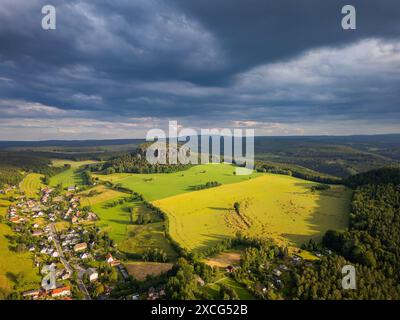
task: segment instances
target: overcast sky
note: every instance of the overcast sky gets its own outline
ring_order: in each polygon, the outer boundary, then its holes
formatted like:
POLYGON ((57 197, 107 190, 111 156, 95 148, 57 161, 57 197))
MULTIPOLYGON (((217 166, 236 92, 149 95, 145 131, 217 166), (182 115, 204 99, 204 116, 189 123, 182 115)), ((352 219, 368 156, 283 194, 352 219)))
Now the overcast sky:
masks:
POLYGON ((122 0, 118 1, 30 0, 0 0, 0 140, 136 138, 143 137, 149 128, 166 127, 170 119, 185 127, 202 128, 256 128, 256 135, 300 135, 400 133, 400 0, 274 0, 122 0), (341 27, 341 7, 346 4, 353 4, 357 11, 357 30, 344 31, 341 27), (46 31, 41 28, 41 7, 46 4, 55 5, 57 12, 57 29, 46 31))

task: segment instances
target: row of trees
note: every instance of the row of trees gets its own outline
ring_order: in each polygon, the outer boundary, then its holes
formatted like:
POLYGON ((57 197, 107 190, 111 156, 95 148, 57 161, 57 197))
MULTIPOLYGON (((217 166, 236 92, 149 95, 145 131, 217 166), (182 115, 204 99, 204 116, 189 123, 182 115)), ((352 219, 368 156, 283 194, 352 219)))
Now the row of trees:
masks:
POLYGON ((145 261, 160 262, 166 262, 168 261, 168 257, 165 251, 161 249, 155 248, 148 248, 143 252, 142 257, 142 259, 145 261))
POLYGON ((304 168, 299 167, 291 166, 287 168, 283 165, 273 165, 269 163, 264 163, 261 161, 257 161, 256 166, 256 170, 259 172, 287 175, 307 180, 321 183, 332 184, 337 184, 341 183, 341 179, 330 176, 304 168))
POLYGON ((191 187, 191 190, 200 190, 212 188, 217 187, 221 185, 221 183, 217 181, 209 181, 204 184, 196 185, 191 187))
POLYGON ((112 208, 125 203, 135 201, 136 199, 136 197, 134 196, 129 196, 131 197, 120 198, 120 199, 109 202, 108 202, 103 206, 106 208, 112 208))

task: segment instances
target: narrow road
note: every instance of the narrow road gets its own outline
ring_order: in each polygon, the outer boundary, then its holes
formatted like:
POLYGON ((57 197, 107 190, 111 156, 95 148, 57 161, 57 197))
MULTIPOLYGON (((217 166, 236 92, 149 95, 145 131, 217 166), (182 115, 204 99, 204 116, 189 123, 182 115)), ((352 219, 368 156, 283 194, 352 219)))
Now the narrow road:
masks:
POLYGON ((73 269, 69 263, 65 258, 64 253, 62 249, 56 236, 56 233, 54 224, 50 224, 50 232, 57 251, 60 259, 65 268, 71 273, 72 273, 74 269, 73 269))
POLYGON ((75 267, 76 272, 77 270, 77 283, 79 288, 84 295, 85 296, 85 300, 91 300, 90 294, 89 293, 84 283, 83 282, 83 277, 85 273, 85 269, 78 265, 74 265, 74 267, 74 268, 73 268, 69 262, 65 259, 65 256, 61 246, 57 238, 54 223, 50 224, 50 233, 51 235, 60 259, 62 263, 67 270, 68 272, 73 273, 75 267))
POLYGON ((85 300, 91 300, 91 298, 86 286, 85 285, 83 281, 83 277, 86 271, 85 269, 78 265, 73 266, 76 268, 78 274, 77 277, 77 282, 78 286, 85 296, 85 300))

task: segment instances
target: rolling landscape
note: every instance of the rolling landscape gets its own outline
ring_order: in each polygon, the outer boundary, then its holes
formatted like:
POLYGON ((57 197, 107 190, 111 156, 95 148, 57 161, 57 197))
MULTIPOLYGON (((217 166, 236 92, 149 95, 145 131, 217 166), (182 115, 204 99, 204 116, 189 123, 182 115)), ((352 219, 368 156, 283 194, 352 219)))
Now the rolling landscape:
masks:
MULTIPOLYGON (((268 316, 275 305, 280 316, 289 311, 299 318, 299 307, 305 307, 307 316, 346 313, 339 305, 326 303, 322 313, 306 300, 400 300, 400 54, 400 2, 396 0, 330 0, 168 0, 91 1, 87 0, 0 0, 0 307, 9 303, 14 314, 22 303, 30 313, 43 316, 51 313, 32 310, 48 301, 57 309, 52 315, 62 315, 62 301, 79 301, 92 319, 95 311, 111 317, 124 313, 142 318, 231 317, 246 319, 256 314, 268 316)), ((68 302, 68 315, 83 316, 68 302)))
MULTIPOLYGON (((2 257, 0 291, 3 298, 47 298, 40 291, 41 266, 52 262, 70 276, 61 276, 60 281, 71 292, 65 295, 80 299, 118 298, 153 299, 219 299, 223 298, 240 299, 280 299, 307 298, 307 290, 319 290, 308 286, 300 297, 296 293, 304 284, 296 278, 296 273, 319 272, 327 264, 346 259, 370 270, 373 275, 363 280, 365 289, 361 294, 369 296, 368 289, 377 273, 382 258, 371 247, 370 240, 364 236, 355 242, 361 251, 357 254, 330 242, 330 235, 345 235, 357 229, 355 207, 364 184, 360 182, 378 169, 375 179, 371 182, 382 188, 390 188, 399 182, 400 166, 396 153, 399 148, 398 140, 390 136, 372 137, 367 144, 368 137, 347 138, 319 137, 293 138, 308 151, 292 149, 291 139, 277 137, 280 151, 265 149, 265 141, 274 143, 275 139, 258 137, 261 146, 256 145, 256 167, 251 175, 236 175, 235 165, 221 162, 180 167, 151 167, 136 159, 146 146, 127 140, 124 149, 130 151, 121 151, 121 141, 115 141, 115 150, 108 140, 101 154, 90 151, 82 140, 80 150, 70 151, 69 142, 46 146, 45 153, 41 143, 22 146, 18 143, 3 144, 1 151, 1 253, 2 257), (61 240, 74 236, 74 243, 90 244, 83 254, 64 242, 60 250, 46 244, 49 234, 61 240), (193 268, 178 290, 175 286, 177 271, 193 268), (371 149, 362 166, 356 166, 353 158, 367 148, 371 149), (334 169, 330 170, 325 158, 328 151, 337 153, 337 160, 330 156, 334 169), (80 270, 98 270, 94 281, 80 270), (304 159, 313 159, 313 163, 307 167, 304 159), (302 151, 303 157, 289 156, 302 151), (253 271, 252 277, 245 273, 247 269, 253 271), (286 149, 282 142, 289 140, 286 149), (254 264, 265 267, 254 269, 254 264)), ((386 275, 387 279, 378 294, 398 297, 392 276, 386 275)), ((386 210, 398 210, 396 199, 385 202, 386 210)), ((327 289, 326 298, 333 298, 335 293, 327 289)), ((374 231, 370 236, 377 240, 381 237, 374 231)), ((334 278, 324 284, 336 286, 334 278)), ((361 298, 345 295, 341 298, 361 298)), ((100 150, 104 147, 97 141, 100 150)), ((396 221, 392 227, 399 227, 396 221)))

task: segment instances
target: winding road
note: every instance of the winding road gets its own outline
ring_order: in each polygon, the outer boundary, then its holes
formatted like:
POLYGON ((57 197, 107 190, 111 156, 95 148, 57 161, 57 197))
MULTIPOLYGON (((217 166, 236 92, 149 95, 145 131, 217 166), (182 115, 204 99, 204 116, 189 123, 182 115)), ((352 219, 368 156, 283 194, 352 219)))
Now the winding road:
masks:
POLYGON ((74 269, 71 265, 65 258, 65 256, 61 246, 57 238, 54 223, 50 224, 50 232, 61 262, 67 270, 69 272, 72 274, 75 269, 77 272, 77 284, 82 293, 84 294, 85 300, 91 300, 91 298, 86 286, 83 281, 83 277, 86 271, 85 269, 78 265, 74 265, 74 269))

